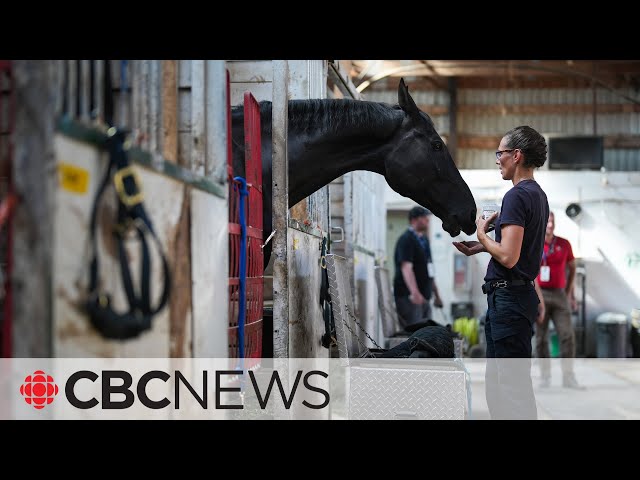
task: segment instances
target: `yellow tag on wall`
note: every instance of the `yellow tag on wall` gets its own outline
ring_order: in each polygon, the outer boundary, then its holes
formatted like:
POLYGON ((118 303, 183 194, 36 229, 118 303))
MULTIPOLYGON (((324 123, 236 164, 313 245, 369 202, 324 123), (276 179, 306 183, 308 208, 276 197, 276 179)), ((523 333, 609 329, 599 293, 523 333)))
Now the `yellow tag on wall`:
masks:
POLYGON ((89 172, 82 168, 73 165, 61 163, 58 168, 59 172, 60 186, 64 189, 73 193, 84 194, 88 191, 89 179, 89 172))

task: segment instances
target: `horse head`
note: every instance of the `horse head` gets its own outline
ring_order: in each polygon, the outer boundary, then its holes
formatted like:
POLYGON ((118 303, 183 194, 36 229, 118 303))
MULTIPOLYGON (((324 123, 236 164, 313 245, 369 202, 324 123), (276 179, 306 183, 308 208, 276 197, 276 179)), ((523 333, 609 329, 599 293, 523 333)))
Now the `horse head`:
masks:
POLYGON ((475 232, 476 205, 472 193, 461 175, 441 137, 437 132, 431 119, 427 114, 419 109, 410 95, 403 79, 400 79, 397 102, 406 115, 394 138, 395 145, 385 160, 385 177, 391 188, 427 208, 435 215, 443 221, 443 229, 453 237, 458 235, 461 229, 469 235, 475 232))

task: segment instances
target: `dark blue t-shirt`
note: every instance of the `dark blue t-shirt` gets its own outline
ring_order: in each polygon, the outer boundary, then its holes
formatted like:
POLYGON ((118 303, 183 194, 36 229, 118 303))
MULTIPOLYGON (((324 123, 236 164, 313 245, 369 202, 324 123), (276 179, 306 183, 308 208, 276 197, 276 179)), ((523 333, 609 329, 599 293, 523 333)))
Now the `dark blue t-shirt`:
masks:
POLYGON ((427 300, 431 298, 431 280, 428 275, 427 263, 431 261, 430 250, 427 239, 422 240, 413 230, 409 229, 404 232, 397 241, 394 254, 395 268, 394 283, 394 295, 397 297, 409 296, 409 291, 404 281, 401 270, 401 264, 406 261, 412 263, 418 289, 427 300))
POLYGON ((488 265, 485 281, 522 279, 523 280, 534 280, 539 272, 544 245, 544 240, 549 213, 549 208, 547 196, 536 181, 532 180, 522 180, 505 194, 502 203, 501 212, 496 221, 495 238, 497 242, 501 242, 501 225, 513 224, 524 227, 524 234, 520 257, 513 268, 508 269, 492 257, 488 265))

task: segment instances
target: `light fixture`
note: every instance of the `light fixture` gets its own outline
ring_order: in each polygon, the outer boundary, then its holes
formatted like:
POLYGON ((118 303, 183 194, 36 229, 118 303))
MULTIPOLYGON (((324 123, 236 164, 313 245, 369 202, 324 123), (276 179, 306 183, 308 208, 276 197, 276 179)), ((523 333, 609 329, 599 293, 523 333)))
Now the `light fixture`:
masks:
POLYGON ((575 203, 570 203, 567 207, 565 211, 567 216, 572 219, 575 220, 579 217, 582 211, 582 209, 579 204, 575 203))

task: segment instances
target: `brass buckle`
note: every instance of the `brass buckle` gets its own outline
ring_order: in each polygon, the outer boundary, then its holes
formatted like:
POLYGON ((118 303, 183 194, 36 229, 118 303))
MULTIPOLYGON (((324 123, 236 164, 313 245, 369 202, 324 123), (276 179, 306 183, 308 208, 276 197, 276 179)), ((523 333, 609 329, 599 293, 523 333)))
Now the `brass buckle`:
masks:
POLYGON ((115 172, 114 175, 113 180, 116 191, 120 199, 125 206, 129 208, 141 203, 145 198, 140 186, 141 183, 138 175, 134 168, 130 165, 115 172), (133 178, 137 190, 137 193, 130 195, 127 193, 124 187, 124 179, 129 176, 133 178))
POLYGON ((104 294, 100 294, 98 297, 99 303, 102 308, 106 308, 108 306, 109 302, 108 297, 104 294))

